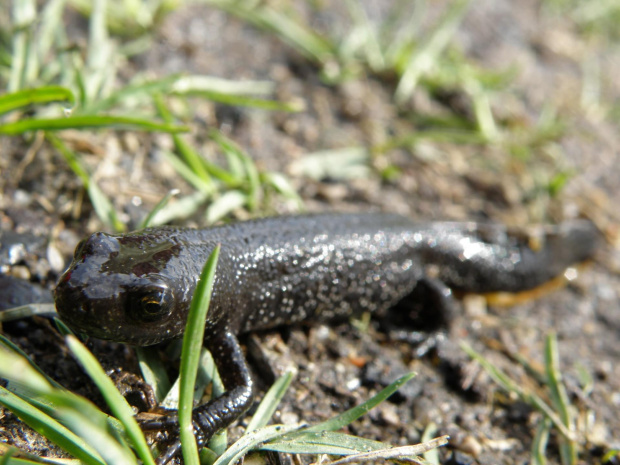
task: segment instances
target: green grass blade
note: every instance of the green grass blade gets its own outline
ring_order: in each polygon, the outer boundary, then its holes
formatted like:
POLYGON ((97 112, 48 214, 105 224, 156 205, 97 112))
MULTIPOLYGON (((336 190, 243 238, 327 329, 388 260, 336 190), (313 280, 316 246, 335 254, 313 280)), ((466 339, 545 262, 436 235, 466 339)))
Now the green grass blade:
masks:
POLYGON ((463 66, 463 84, 465 89, 471 97, 475 116, 479 131, 487 141, 495 141, 499 138, 500 134, 493 115, 488 91, 483 86, 481 82, 469 71, 467 66, 463 66))
POLYGON ((51 143, 60 153, 74 172, 82 181, 85 186, 94 209, 102 222, 118 232, 122 232, 126 229, 125 225, 121 222, 111 202, 96 183, 92 182, 90 176, 82 164, 78 156, 66 146, 62 140, 51 133, 47 133, 46 136, 51 143))
MULTIPOLYGON (((211 181, 207 181, 193 170, 188 164, 176 155, 176 154, 166 150, 162 150, 160 153, 172 166, 179 175, 195 188, 207 196, 211 195, 215 189, 211 181)), ((204 165, 201 161, 201 166, 204 167, 204 165)), ((206 177, 209 177, 208 173, 206 177)))
MULTIPOLYGON (((547 378, 547 384, 549 388, 551 401, 554 407, 568 431, 574 432, 575 428, 575 423, 571 412, 571 408, 567 392, 562 382, 562 375, 560 369, 556 334, 552 332, 546 337, 545 356, 545 363, 547 378)), ((574 465, 577 461, 577 446, 576 441, 561 437, 559 446, 561 458, 564 465, 574 465)))
POLYGON ((278 378, 265 395, 258 407, 251 420, 248 424, 246 430, 248 432, 253 431, 261 427, 266 426, 279 404, 282 398, 286 392, 297 370, 288 370, 285 374, 278 378))
POLYGON ((344 148, 320 151, 305 155, 291 164, 291 172, 296 175, 300 175, 307 176, 313 179, 319 180, 327 178, 338 180, 360 178, 365 178, 369 176, 371 172, 369 167, 371 160, 371 155, 368 149, 364 147, 346 147, 344 148))
POLYGON ((1 115, 20 108, 35 104, 43 104, 53 102, 67 102, 73 106, 75 99, 73 94, 69 89, 58 86, 45 86, 32 89, 26 89, 7 94, 0 96, 0 115, 1 115))
POLYGON ((167 124, 146 119, 120 116, 98 116, 78 115, 65 118, 56 118, 26 119, 2 125, 0 125, 0 134, 12 135, 16 135, 31 131, 41 130, 54 131, 69 129, 85 129, 90 128, 95 129, 108 128, 140 130, 150 132, 161 132, 172 133, 185 132, 189 130, 187 127, 167 124))
POLYGON ((606 464, 609 463, 614 463, 611 461, 615 458, 620 458, 620 449, 612 449, 605 454, 602 459, 602 463, 606 464))
POLYGON ((219 244, 213 251, 204 266, 192 300, 183 341, 180 372, 180 392, 178 416, 184 462, 189 465, 199 465, 199 460, 197 447, 193 431, 193 425, 192 421, 194 390, 201 350, 203 345, 205 324, 212 291, 220 248, 219 244))
POLYGON ((71 335, 75 335, 73 331, 61 320, 58 318, 54 318, 54 323, 60 333, 64 336, 71 334, 71 335))
POLYGON ((70 56, 70 62, 72 74, 68 79, 68 80, 72 81, 77 88, 78 92, 78 107, 82 108, 86 106, 88 99, 85 78, 85 73, 84 71, 86 66, 83 62, 81 55, 77 53, 72 53, 70 56))
POLYGON ((105 417, 97 414, 97 409, 93 406, 89 409, 85 410, 81 402, 58 410, 57 414, 70 429, 75 432, 79 432, 80 436, 95 448, 107 464, 116 464, 137 465, 137 460, 134 454, 124 441, 114 434, 109 431, 109 425, 105 417))
MULTIPOLYGON (((174 134, 173 139, 177 150, 190 170, 191 176, 200 179, 199 188, 206 191, 213 191, 213 184, 211 178, 206 169, 200 157, 196 151, 178 135, 174 134)), ((157 94, 154 97, 154 102, 159 113, 162 118, 166 123, 171 124, 173 120, 172 114, 166 106, 161 95, 157 94)), ((184 177, 189 177, 187 173, 184 177)), ((179 169, 178 164, 175 168, 179 169)))
POLYGON ((65 145, 59 138, 52 134, 48 134, 47 137, 53 146, 58 150, 74 173, 81 179, 82 183, 86 186, 90 183, 90 176, 79 160, 78 156, 65 145))
MULTIPOLYGON (((111 109, 119 104, 125 103, 127 100, 143 96, 147 96, 161 92, 169 92, 173 85, 179 78, 180 74, 174 74, 160 79, 157 79, 144 82, 134 83, 123 87, 118 90, 113 92, 105 98, 100 99, 91 103, 85 107, 80 109, 80 114, 84 115, 89 114, 97 114, 111 109)), ((171 121, 166 122, 171 123, 171 121)))
POLYGON ((307 430, 296 431, 276 438, 260 446, 259 449, 264 450, 269 450, 286 453, 301 454, 316 454, 347 455, 384 449, 390 445, 380 442, 354 436, 345 433, 330 431, 321 431, 309 432, 307 430))
POLYGON ((0 322, 13 321, 37 315, 51 314, 56 313, 55 305, 50 303, 42 303, 38 304, 35 303, 26 305, 7 309, 0 312, 0 322))
POLYGON ((239 96, 260 95, 267 96, 273 94, 276 88, 275 83, 268 81, 240 80, 229 80, 211 76, 199 75, 183 76, 175 82, 172 88, 172 93, 179 95, 190 95, 195 92, 212 92, 220 94, 235 95, 239 96))
POLYGON ((186 93, 189 96, 197 96, 215 102, 233 106, 238 106, 247 107, 270 111, 280 111, 293 113, 302 111, 306 108, 303 100, 294 100, 290 102, 283 102, 275 100, 263 99, 239 95, 234 95, 209 91, 194 91, 186 93))
POLYGON ((246 177, 246 173, 242 159, 240 148, 231 140, 223 135, 217 130, 211 129, 208 134, 210 139, 213 140, 224 153, 226 155, 230 171, 235 178, 240 182, 247 181, 246 177))
POLYGON ((219 458, 213 465, 227 465, 234 464, 250 450, 274 438, 293 431, 300 427, 297 425, 270 425, 244 435, 236 442, 223 454, 219 458))
POLYGON ((247 202, 247 196, 246 194, 236 190, 232 190, 225 193, 209 205, 206 212, 206 221, 209 225, 213 224, 226 216, 233 211, 244 206, 247 202))
POLYGON ((98 216, 105 224, 110 226, 117 232, 121 232, 126 230, 126 226, 121 222, 111 202, 105 194, 101 190, 97 184, 93 182, 89 182, 87 185, 87 190, 89 197, 98 216))
POLYGON ((60 389, 64 388, 61 385, 51 378, 40 369, 21 348, 8 339, 5 335, 0 334, 0 345, 12 352, 19 355, 30 364, 31 368, 37 371, 50 385, 60 389))
POLYGON ((212 176, 223 182, 227 187, 237 187, 241 184, 243 180, 238 177, 232 170, 228 171, 222 168, 216 164, 202 158, 202 162, 207 170, 210 174, 212 176))
POLYGON ((261 191, 260 179, 258 171, 253 161, 239 146, 216 130, 210 130, 209 137, 218 144, 227 156, 233 172, 238 173, 238 176, 242 177, 247 188, 247 192, 245 195, 245 203, 250 211, 255 210, 259 202, 259 198, 261 191))
POLYGON ((334 465, 344 465, 352 463, 359 463, 370 462, 375 463, 381 460, 409 463, 417 465, 433 465, 435 464, 418 456, 421 454, 427 455, 429 452, 436 451, 437 448, 448 444, 449 436, 443 436, 415 445, 397 447, 390 447, 380 450, 376 450, 368 452, 363 452, 343 458, 331 463, 334 465))
POLYGON ((454 35, 469 4, 469 0, 457 0, 450 6, 448 11, 425 45, 419 49, 412 55, 403 72, 395 91, 395 101, 400 105, 410 98, 421 76, 432 68, 436 62, 439 56, 447 46, 450 40, 454 35))
POLYGON ((395 392, 404 384, 416 376, 416 373, 410 373, 401 377, 383 389, 370 399, 360 405, 348 410, 337 416, 324 422, 312 426, 304 430, 306 432, 333 431, 339 430, 365 414, 380 403, 384 401, 395 392))
POLYGON ((551 420, 554 425, 562 435, 568 439, 573 439, 573 434, 563 423, 561 419, 553 409, 539 396, 529 391, 524 389, 511 379, 507 375, 492 364, 470 346, 462 341, 461 347, 471 358, 477 361, 494 380, 498 384, 507 391, 515 393, 525 402, 542 413, 545 416, 551 420))
POLYGON ((27 358, 23 358, 16 354, 6 350, 0 347, 0 377, 20 384, 26 386, 31 390, 36 392, 45 394, 51 392, 52 386, 42 374, 33 367, 27 358))
POLYGON ((101 392, 112 413, 120 420, 124 427, 130 441, 143 463, 150 465, 154 465, 154 461, 143 434, 134 417, 132 409, 124 398, 117 390, 112 382, 106 375, 101 366, 95 358, 78 339, 73 336, 67 336, 66 340, 69 348, 101 392))
MULTIPOLYGON (((198 380, 206 387, 210 383, 212 383, 212 398, 217 398, 224 394, 225 388, 212 357, 210 353, 205 348, 205 352, 209 355, 209 359, 202 359, 211 362, 207 364, 202 362, 200 371, 198 380), (206 372, 210 375, 208 378, 203 377, 206 372)), ((209 440, 208 447, 209 449, 219 456, 225 452, 228 446, 228 437, 227 429, 225 428, 218 432, 209 440)), ((205 392, 203 387, 201 392, 205 392)))
MULTIPOLYGON (((437 433, 437 426, 434 422, 430 422, 425 428, 422 435, 421 440, 424 444, 431 440, 437 433)), ((436 465, 440 463, 438 451, 436 448, 433 448, 428 451, 424 453, 424 459, 431 464, 436 465)))
POLYGON ((166 194, 155 206, 148 214, 139 225, 138 229, 144 229, 150 226, 152 221, 159 211, 161 211, 169 202, 171 198, 179 194, 181 192, 177 189, 173 189, 166 194))
POLYGON ((548 443, 549 436, 552 424, 548 418, 544 418, 537 426, 535 435, 532 442, 531 451, 532 465, 547 465, 547 462, 545 453, 548 443))
POLYGON ((165 366, 157 355, 156 350, 148 347, 136 347, 135 350, 138 360, 141 372, 145 382, 153 388, 155 398, 158 404, 163 400, 166 394, 170 389, 171 385, 166 370, 165 366))
POLYGON ((254 7, 252 2, 232 2, 228 0, 207 0, 207 3, 214 5, 259 27, 275 33, 285 42, 292 46, 300 53, 315 62, 323 65, 330 61, 335 61, 334 46, 322 36, 296 21, 286 14, 280 12, 269 6, 263 5, 259 7, 254 7))
POLYGON ((107 29, 106 12, 108 0, 94 0, 92 12, 89 16, 89 37, 87 51, 87 70, 89 71, 85 76, 85 81, 87 93, 87 101, 95 101, 101 99, 105 94, 106 80, 111 69, 115 67, 115 59, 113 51, 113 45, 110 40, 107 29))
POLYGON ((18 0, 12 2, 12 25, 16 31, 13 34, 13 45, 11 65, 11 72, 9 80, 8 89, 11 92, 19 90, 32 82, 33 77, 33 65, 34 53, 30 53, 33 46, 32 33, 32 26, 36 20, 36 2, 33 0, 18 0))
POLYGON ((360 2, 353 0, 347 0, 346 4, 350 15, 354 21, 356 27, 353 29, 360 35, 362 50, 365 56, 365 60, 369 67, 374 72, 380 72, 386 68, 386 60, 384 56, 374 24, 370 21, 360 2))
POLYGON ((81 465, 80 460, 54 459, 40 457, 13 446, 6 445, 5 443, 0 443, 0 465, 29 465, 50 464, 55 465, 59 464, 66 465, 81 465))
POLYGON ((304 204, 302 199, 291 184, 288 178, 281 173, 275 172, 269 172, 265 173, 261 173, 261 184, 271 186, 278 193, 293 203, 296 210, 304 210, 304 204))
POLYGON ((203 192, 199 191, 172 202, 167 205, 157 213, 151 222, 152 226, 157 226, 169 223, 169 222, 187 218, 193 215, 202 207, 209 196, 203 192))
POLYGON ((30 427, 41 434, 67 452, 88 464, 99 465, 105 465, 103 459, 82 439, 77 436, 50 416, 39 410, 5 388, 0 386, 0 403, 9 409, 30 427))
MULTIPOLYGON (((49 0, 45 5, 41 13, 41 23, 37 38, 37 54, 39 62, 44 63, 48 57, 49 52, 53 46, 61 48, 65 44, 56 44, 56 36, 58 31, 64 29, 62 18, 63 10, 65 6, 66 0, 49 0)), ((51 82, 51 79, 47 80, 42 78, 41 82, 51 82)))

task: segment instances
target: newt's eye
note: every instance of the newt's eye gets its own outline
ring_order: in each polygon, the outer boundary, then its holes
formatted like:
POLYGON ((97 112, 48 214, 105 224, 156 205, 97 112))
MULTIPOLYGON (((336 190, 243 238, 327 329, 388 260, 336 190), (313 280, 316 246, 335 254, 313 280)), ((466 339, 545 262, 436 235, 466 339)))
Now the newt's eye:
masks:
POLYGON ((146 322, 153 322, 161 319, 168 315, 172 308, 173 298, 170 289, 164 285, 154 285, 144 287, 131 293, 128 303, 129 307, 128 312, 134 319, 146 322))

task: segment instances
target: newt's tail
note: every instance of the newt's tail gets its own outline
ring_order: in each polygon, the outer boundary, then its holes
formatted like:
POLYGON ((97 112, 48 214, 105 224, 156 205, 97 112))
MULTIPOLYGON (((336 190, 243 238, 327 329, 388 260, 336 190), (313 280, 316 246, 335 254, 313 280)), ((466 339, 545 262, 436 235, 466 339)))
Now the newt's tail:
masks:
POLYGON ((439 278, 452 288, 481 293, 501 291, 517 292, 534 288, 561 274, 571 265, 591 258, 599 245, 601 236, 594 224, 585 220, 575 220, 552 226, 541 228, 541 234, 529 235, 512 233, 503 227, 493 225, 455 224, 450 233, 444 235, 434 244, 426 249, 424 255, 430 259, 427 263, 443 263, 439 278))

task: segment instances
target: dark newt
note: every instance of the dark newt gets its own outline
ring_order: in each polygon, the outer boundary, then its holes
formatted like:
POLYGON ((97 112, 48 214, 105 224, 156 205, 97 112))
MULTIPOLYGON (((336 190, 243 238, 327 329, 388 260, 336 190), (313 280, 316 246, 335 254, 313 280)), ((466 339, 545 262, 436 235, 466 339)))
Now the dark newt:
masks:
MULTIPOLYGON (((62 319, 74 330, 99 338, 143 346, 182 336, 196 282, 207 258, 217 244, 222 244, 205 332, 205 345, 212 353, 226 389, 222 396, 194 409, 194 427, 201 446, 215 433, 230 424, 247 410, 253 401, 252 381, 236 335, 240 333, 308 320, 325 320, 386 309, 411 293, 418 286, 426 286, 445 297, 447 288, 479 293, 502 291, 515 292, 533 288, 562 273, 569 265, 590 258, 596 247, 598 232, 589 221, 573 221, 548 229, 533 250, 526 236, 510 234, 500 225, 442 222, 418 223, 397 214, 334 214, 276 217, 199 230, 165 227, 118 235, 95 233, 78 245, 71 265, 62 277, 55 291, 56 306, 62 319)), ((169 429, 177 425, 176 417, 172 415, 161 421, 142 424, 145 429, 169 429)), ((179 450, 178 440, 158 461, 166 464, 179 450)))

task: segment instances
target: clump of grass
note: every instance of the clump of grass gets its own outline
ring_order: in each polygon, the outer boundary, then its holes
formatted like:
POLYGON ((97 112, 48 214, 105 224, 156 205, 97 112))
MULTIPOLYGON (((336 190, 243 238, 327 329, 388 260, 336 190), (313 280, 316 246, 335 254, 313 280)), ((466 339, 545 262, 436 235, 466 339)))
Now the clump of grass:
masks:
POLYGON ((209 162, 177 134, 190 130, 187 126, 177 124, 173 115, 165 108, 164 99, 202 98, 225 104, 281 111, 301 111, 300 102, 282 102, 270 99, 275 89, 271 83, 251 81, 239 82, 205 76, 172 75, 148 80, 138 75, 128 83, 122 83, 117 72, 136 47, 113 35, 117 29, 133 23, 131 35, 141 35, 156 23, 156 19, 172 7, 171 1, 139 2, 123 2, 119 9, 106 0, 69 3, 88 14, 89 25, 87 45, 83 54, 71 45, 62 16, 69 6, 64 0, 49 1, 39 10, 34 0, 14 0, 10 12, 10 26, 13 30, 8 49, 1 50, 6 60, 6 67, 0 67, 0 86, 5 82, 8 92, 0 97, 0 135, 28 137, 31 133, 42 131, 51 145, 65 160, 83 184, 100 219, 110 229, 121 232, 127 228, 111 201, 95 183, 80 154, 72 150, 64 143, 62 131, 69 129, 81 131, 90 130, 113 129, 167 133, 173 137, 178 154, 165 154, 173 166, 198 191, 181 202, 185 207, 177 210, 179 215, 166 217, 164 210, 148 219, 153 224, 192 214, 209 200, 217 199, 206 214, 208 222, 216 221, 236 208, 245 207, 255 211, 263 199, 270 201, 269 192, 284 196, 300 208, 300 202, 289 182, 279 173, 261 173, 246 154, 238 148, 234 156, 229 154, 234 144, 213 132, 212 137, 227 155, 243 165, 244 172, 227 170, 209 162))
POLYGON ((535 381, 541 384, 549 401, 545 400, 542 396, 509 377, 466 343, 460 344, 464 351, 481 365, 493 379, 497 383, 504 389, 513 394, 541 414, 532 445, 532 464, 543 465, 547 463, 546 452, 551 432, 555 432, 559 448, 562 465, 575 465, 579 460, 579 451, 588 441, 588 431, 577 429, 579 413, 577 407, 571 404, 562 380, 556 335, 552 333, 546 337, 545 354, 545 372, 541 373, 535 369, 524 359, 517 357, 517 361, 523 365, 535 381))
MULTIPOLYGON (((556 142, 564 133, 566 126, 551 107, 542 109, 539 120, 525 125, 509 118, 498 118, 494 109, 504 96, 511 93, 510 84, 519 71, 514 66, 498 72, 482 68, 463 55, 453 40, 471 4, 468 0, 456 0, 447 3, 442 15, 430 25, 425 2, 397 2, 385 20, 377 21, 370 18, 359 2, 347 1, 349 27, 331 31, 319 31, 312 28, 290 5, 240 0, 202 0, 278 37, 317 66, 325 84, 335 87, 349 80, 376 79, 393 90, 393 102, 399 113, 399 128, 379 145, 327 148, 296 161, 293 168, 297 174, 317 179, 333 179, 340 180, 371 175, 374 171, 387 180, 398 178, 400 170, 390 162, 389 153, 395 149, 404 149, 415 153, 420 144, 437 142, 485 148, 499 149, 517 162, 528 166, 523 172, 538 172, 531 192, 525 192, 524 197, 545 199, 558 195, 569 172, 556 142), (441 102, 445 116, 419 114, 411 105, 414 95, 419 91, 439 100, 445 93, 459 95, 468 104, 466 113, 441 102)), ((591 100, 593 94, 591 85, 584 94, 591 100)), ((488 159, 481 163, 488 167, 488 159)))

